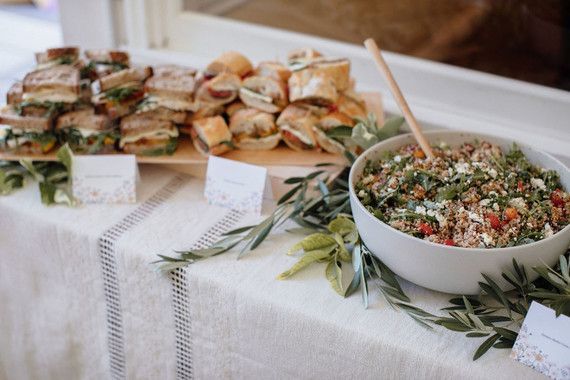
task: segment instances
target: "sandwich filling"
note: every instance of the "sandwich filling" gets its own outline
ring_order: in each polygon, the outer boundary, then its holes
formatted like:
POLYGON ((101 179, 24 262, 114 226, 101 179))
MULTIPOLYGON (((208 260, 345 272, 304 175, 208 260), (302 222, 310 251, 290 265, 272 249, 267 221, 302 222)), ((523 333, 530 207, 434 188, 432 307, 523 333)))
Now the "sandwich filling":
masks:
POLYGON ((96 153, 107 147, 114 147, 115 143, 118 139, 118 132, 112 129, 102 130, 104 131, 83 128, 76 126, 70 126, 59 129, 57 134, 62 144, 68 143, 70 147, 74 152, 89 153, 96 153))
POLYGON ((51 131, 38 131, 34 129, 20 129, 2 125, 0 131, 0 140, 5 147, 12 150, 16 150, 22 147, 29 148, 40 151, 43 153, 49 152, 55 145, 57 141, 56 137, 51 131))
POLYGON ((280 125, 281 132, 284 138, 290 143, 303 149, 313 149, 314 145, 310 137, 300 131, 293 128, 288 124, 280 125))

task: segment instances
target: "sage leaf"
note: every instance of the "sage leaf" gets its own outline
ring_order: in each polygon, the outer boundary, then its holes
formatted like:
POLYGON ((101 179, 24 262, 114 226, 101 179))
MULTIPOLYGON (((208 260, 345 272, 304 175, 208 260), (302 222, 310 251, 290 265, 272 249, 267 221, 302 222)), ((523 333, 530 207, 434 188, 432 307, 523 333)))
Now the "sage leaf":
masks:
POLYGON ((342 281, 342 270, 341 263, 334 256, 327 265, 326 270, 326 276, 331 286, 335 291, 338 295, 344 296, 344 291, 342 281))
POLYGON ((291 255, 297 252, 301 249, 305 251, 311 251, 322 248, 332 246, 334 250, 337 245, 337 241, 330 235, 322 233, 315 233, 306 237, 300 242, 296 244, 288 251, 288 255, 291 255))
POLYGON ((290 269, 283 272, 279 275, 277 277, 278 280, 282 280, 286 279, 290 277, 302 269, 308 266, 313 263, 330 257, 330 254, 334 248, 334 246, 331 248, 317 249, 306 252, 290 269))

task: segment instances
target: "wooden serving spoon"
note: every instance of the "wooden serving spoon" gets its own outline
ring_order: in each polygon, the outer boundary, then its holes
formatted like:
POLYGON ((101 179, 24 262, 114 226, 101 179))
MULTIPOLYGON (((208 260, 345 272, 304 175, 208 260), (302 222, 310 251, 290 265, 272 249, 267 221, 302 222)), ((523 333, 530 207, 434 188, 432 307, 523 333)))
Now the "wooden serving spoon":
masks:
POLYGON ((433 158, 434 155, 430 145, 423 133, 419 125, 401 91, 399 86, 393 76, 392 72, 382 56, 380 49, 372 38, 369 38, 364 41, 364 45, 371 54, 376 64, 380 71, 384 75, 392 94, 403 114, 406 121, 410 127, 416 140, 427 157, 433 158))

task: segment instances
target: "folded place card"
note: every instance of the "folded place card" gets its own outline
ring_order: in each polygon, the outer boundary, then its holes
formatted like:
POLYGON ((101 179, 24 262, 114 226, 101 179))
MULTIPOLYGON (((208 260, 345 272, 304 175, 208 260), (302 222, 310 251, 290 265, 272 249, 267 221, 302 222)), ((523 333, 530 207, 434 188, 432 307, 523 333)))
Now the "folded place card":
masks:
POLYGON ((553 379, 560 380, 570 380, 570 318, 564 315, 555 316, 555 311, 536 302, 532 302, 512 350, 511 357, 520 362, 553 379))
POLYGON ((266 168, 214 156, 210 156, 208 162, 205 189, 205 196, 209 203, 228 208, 251 212, 259 215, 261 211, 263 197, 266 186, 267 174, 266 168))
POLYGON ((90 204, 95 203, 136 203, 136 185, 138 173, 136 159, 134 155, 93 155, 91 156, 74 156, 72 166, 72 190, 73 196, 77 202, 90 204))

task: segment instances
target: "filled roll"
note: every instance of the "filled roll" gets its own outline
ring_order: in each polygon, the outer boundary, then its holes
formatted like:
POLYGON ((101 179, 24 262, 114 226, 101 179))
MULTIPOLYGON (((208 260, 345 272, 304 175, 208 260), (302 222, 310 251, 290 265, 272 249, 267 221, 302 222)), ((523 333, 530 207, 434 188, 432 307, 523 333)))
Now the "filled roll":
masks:
POLYGON ((334 59, 324 58, 320 58, 310 63, 308 68, 324 74, 333 81, 336 89, 340 92, 347 90, 351 86, 350 73, 350 61, 345 58, 334 59))
POLYGON ((212 78, 222 73, 231 73, 237 75, 242 78, 249 74, 253 71, 253 67, 250 61, 243 55, 234 51, 230 51, 224 53, 209 64, 206 69, 205 74, 207 78, 212 78))
POLYGON ((220 155, 232 149, 232 136, 224 119, 220 116, 215 116, 197 120, 193 122, 193 127, 191 131, 191 135, 194 145, 198 152, 204 155, 220 155))
POLYGON ((279 62, 269 61, 259 63, 254 72, 254 76, 268 77, 286 83, 291 75, 291 71, 284 65, 279 62))
POLYGON ((275 113, 281 111, 287 104, 287 92, 285 84, 283 82, 267 77, 253 76, 245 79, 239 92, 239 95, 242 102, 248 106, 254 108, 270 113, 275 113))
POLYGON ((340 95, 338 101, 336 105, 337 110, 345 114, 353 119, 365 119, 367 115, 366 108, 366 104, 362 98, 356 93, 351 91, 347 91, 340 95))
POLYGON ((238 95, 241 84, 240 78, 236 74, 222 73, 211 79, 206 81, 201 84, 197 92, 196 97, 200 103, 200 107, 202 107, 202 103, 209 103, 219 105, 231 103, 238 95))
POLYGON ((354 127, 354 120, 345 114, 337 111, 338 112, 333 112, 323 116, 313 128, 316 140, 319 146, 329 153, 338 154, 342 153, 345 149, 345 148, 341 141, 327 135, 327 133, 335 128, 343 126, 350 127, 354 127))
POLYGON ((289 147, 295 150, 302 150, 313 149, 318 146, 314 135, 313 126, 317 124, 318 118, 311 113, 311 111, 300 106, 291 104, 285 108, 276 121, 283 140, 289 147))
POLYGON ((306 69, 294 72, 288 80, 289 87, 289 102, 295 102, 299 101, 321 105, 327 105, 335 103, 338 98, 338 93, 334 82, 329 76, 322 72, 311 69, 306 69))
POLYGON ((239 149, 250 150, 269 150, 274 148, 278 145, 281 138, 275 122, 275 117, 273 114, 261 111, 257 109, 249 108, 245 108, 237 111, 231 116, 229 129, 233 136, 234 145, 239 149))

